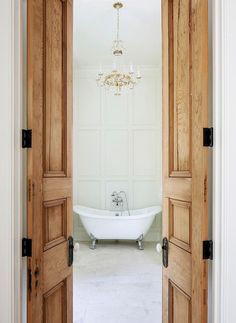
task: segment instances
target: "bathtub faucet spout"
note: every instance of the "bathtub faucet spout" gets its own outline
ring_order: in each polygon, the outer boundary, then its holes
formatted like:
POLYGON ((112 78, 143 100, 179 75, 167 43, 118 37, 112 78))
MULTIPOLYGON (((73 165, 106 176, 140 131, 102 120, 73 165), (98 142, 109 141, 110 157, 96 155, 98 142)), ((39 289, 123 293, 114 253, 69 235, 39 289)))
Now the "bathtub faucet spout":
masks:
POLYGON ((123 200, 119 193, 118 194, 115 190, 111 195, 112 199, 113 206, 114 205, 117 207, 123 207, 123 200))
POLYGON ((112 199, 112 204, 116 209, 119 208, 121 209, 121 212, 124 211, 124 201, 122 197, 122 194, 125 198, 126 206, 126 208, 129 216, 130 214, 130 213, 129 209, 127 196, 125 191, 122 191, 118 192, 114 191, 111 195, 112 199))

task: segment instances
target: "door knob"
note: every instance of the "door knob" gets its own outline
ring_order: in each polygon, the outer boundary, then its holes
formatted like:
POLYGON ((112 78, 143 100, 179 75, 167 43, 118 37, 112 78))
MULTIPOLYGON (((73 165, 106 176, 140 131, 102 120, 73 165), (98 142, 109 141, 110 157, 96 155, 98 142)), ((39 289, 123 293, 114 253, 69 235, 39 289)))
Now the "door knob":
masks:
POLYGON ((70 236, 68 239, 68 266, 72 266, 73 262, 73 252, 74 248, 73 237, 70 236))
POLYGON ((166 269, 168 266, 168 240, 165 236, 162 241, 162 259, 163 265, 166 269))

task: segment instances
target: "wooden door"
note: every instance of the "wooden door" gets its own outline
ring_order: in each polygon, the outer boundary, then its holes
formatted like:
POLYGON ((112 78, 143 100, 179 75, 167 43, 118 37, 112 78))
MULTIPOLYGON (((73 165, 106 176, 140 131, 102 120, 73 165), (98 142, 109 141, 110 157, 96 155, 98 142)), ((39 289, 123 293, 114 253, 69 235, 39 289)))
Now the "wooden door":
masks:
POLYGON ((208 148, 203 146, 203 128, 208 126, 208 15, 207 0, 162 0, 163 63, 163 181, 163 236, 168 238, 169 249, 168 268, 163 267, 163 323, 207 323, 207 261, 203 259, 203 243, 208 237, 208 148))
POLYGON ((72 0, 28 0, 28 67, 28 128, 32 130, 32 147, 28 152, 28 238, 32 238, 32 257, 28 257, 28 322, 37 323, 68 323, 72 322, 72 269, 68 261, 68 239, 72 232, 72 175, 71 158, 72 107, 72 0))

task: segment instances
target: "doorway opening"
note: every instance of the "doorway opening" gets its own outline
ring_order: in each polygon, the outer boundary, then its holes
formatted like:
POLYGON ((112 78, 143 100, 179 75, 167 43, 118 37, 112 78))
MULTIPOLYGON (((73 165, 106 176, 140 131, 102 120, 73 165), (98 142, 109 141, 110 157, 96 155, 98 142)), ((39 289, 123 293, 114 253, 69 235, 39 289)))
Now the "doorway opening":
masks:
POLYGON ((73 90, 74 94, 73 105, 73 194, 75 252, 74 257, 74 303, 74 322, 79 323, 99 322, 108 323, 135 323, 139 322, 152 323, 162 323, 162 293, 161 256, 156 247, 162 238, 162 103, 161 80, 162 76, 161 61, 162 50, 161 39, 161 1, 151 0, 146 2, 127 0, 122 3, 103 0, 97 3, 80 0, 74 0, 74 29, 73 90), (119 74, 121 86, 114 85, 119 74), (108 79, 114 83, 107 84, 108 79))

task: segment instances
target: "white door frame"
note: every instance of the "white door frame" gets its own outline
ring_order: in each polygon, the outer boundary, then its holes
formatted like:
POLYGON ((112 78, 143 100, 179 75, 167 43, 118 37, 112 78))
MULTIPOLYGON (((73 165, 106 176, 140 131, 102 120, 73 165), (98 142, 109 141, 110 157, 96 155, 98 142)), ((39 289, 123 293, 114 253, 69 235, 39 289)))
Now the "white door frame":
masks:
POLYGON ((213 176, 213 230, 214 250, 213 273, 213 307, 214 323, 229 323, 236 322, 236 310, 235 312, 236 301, 234 292, 236 287, 236 260, 235 256, 236 236, 236 205, 235 201, 236 167, 236 91, 235 87, 236 81, 236 43, 235 39, 236 21, 236 0, 213 0, 213 116, 215 132, 215 138, 213 176))
POLYGON ((14 306, 14 289, 13 282, 14 250, 13 246, 14 228, 13 222, 14 204, 14 193, 13 178, 14 170, 12 161, 14 157, 13 151, 14 149, 13 119, 14 111, 14 98, 13 75, 14 57, 12 51, 12 29, 14 25, 12 7, 11 1, 0 1, 0 8, 1 15, 0 19, 1 39, 1 43, 0 60, 1 64, 0 81, 1 100, 0 129, 0 142, 1 150, 0 173, 1 188, 0 201, 1 206, 0 217, 0 254, 1 258, 0 281, 0 306, 1 320, 5 322, 12 322, 12 315, 14 312, 11 307, 14 306))
POLYGON ((6 323, 16 323, 21 322, 22 293, 21 282, 22 267, 23 263, 21 256, 22 218, 22 180, 21 176, 22 159, 21 138, 22 116, 22 95, 23 91, 22 78, 22 35, 21 28, 22 24, 21 15, 21 6, 25 0, 6 0, 0 1, 0 29, 1 39, 0 62, 0 143, 1 150, 0 159, 0 258, 0 321, 6 323))
MULTIPOLYGON (((215 131, 213 178, 213 238, 214 242, 212 314, 213 318, 212 323, 229 323, 236 322, 235 299, 234 293, 236 285, 236 261, 235 257, 236 215, 235 191, 236 175, 236 74, 236 42, 233 33, 236 28, 236 0, 215 0, 212 2, 213 8, 213 119, 215 131)), ((25 323, 21 311, 21 278, 22 266, 21 249, 22 227, 22 187, 21 183, 22 153, 20 146, 20 133, 22 126, 21 112, 22 108, 22 50, 21 46, 22 36, 21 6, 24 0, 8 0, 0 2, 0 18, 1 42, 0 60, 1 64, 0 77, 0 96, 1 100, 0 129, 0 145, 1 149, 0 168, 0 203, 1 207, 0 214, 0 254, 1 258, 0 277, 0 321, 8 323, 25 323)))

